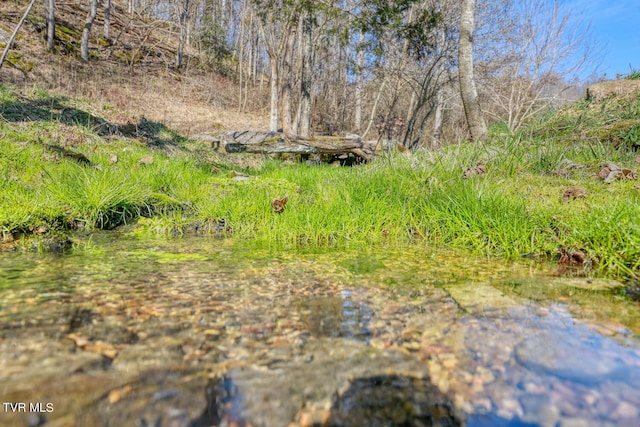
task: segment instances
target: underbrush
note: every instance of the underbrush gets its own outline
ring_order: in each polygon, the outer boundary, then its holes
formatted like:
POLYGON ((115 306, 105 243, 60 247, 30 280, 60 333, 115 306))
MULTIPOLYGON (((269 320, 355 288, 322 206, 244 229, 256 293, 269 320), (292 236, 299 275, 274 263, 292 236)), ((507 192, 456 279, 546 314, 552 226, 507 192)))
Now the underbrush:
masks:
MULTIPOLYGON (((6 241, 49 231, 70 233, 74 229, 112 228, 124 224, 138 223, 134 232, 141 236, 222 233, 302 244, 316 244, 400 242, 418 244, 439 243, 505 258, 559 256, 570 251, 582 252, 590 267, 613 276, 637 276, 640 269, 640 190, 632 172, 638 165, 633 147, 623 146, 615 148, 605 140, 573 141, 556 114, 512 137, 495 135, 484 144, 463 144, 446 147, 437 152, 393 153, 371 163, 351 168, 289 164, 265 158, 251 167, 238 167, 207 149, 203 144, 170 134, 166 144, 160 144, 140 133, 125 139, 117 134, 105 134, 102 126, 67 123, 55 114, 30 118, 33 112, 26 108, 22 117, 6 116, 7 106, 34 106, 25 95, 0 86, 0 194, 0 229, 6 241), (613 162, 630 173, 608 181, 598 176, 604 166, 613 162), (281 214, 271 205, 286 196, 287 202, 281 214)), ((559 116, 574 117, 576 112, 560 111, 559 116)), ((75 104, 74 109, 84 111, 82 104, 75 104)), ((55 104, 65 109, 65 99, 55 104)), ((579 126, 577 120, 564 126, 579 126)))

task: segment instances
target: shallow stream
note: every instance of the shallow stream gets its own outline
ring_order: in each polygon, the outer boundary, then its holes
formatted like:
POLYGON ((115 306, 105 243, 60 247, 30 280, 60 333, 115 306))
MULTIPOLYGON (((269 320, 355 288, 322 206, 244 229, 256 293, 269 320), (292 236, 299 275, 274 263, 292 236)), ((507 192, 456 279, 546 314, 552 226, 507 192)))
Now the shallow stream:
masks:
POLYGON ((366 426, 636 426, 640 425, 640 307, 607 289, 616 284, 606 280, 558 277, 554 266, 527 261, 508 263, 425 246, 336 247, 332 248, 270 246, 249 240, 190 238, 166 240, 138 240, 132 234, 93 234, 86 250, 63 254, 1 253, 0 262, 0 425, 5 426, 366 426))

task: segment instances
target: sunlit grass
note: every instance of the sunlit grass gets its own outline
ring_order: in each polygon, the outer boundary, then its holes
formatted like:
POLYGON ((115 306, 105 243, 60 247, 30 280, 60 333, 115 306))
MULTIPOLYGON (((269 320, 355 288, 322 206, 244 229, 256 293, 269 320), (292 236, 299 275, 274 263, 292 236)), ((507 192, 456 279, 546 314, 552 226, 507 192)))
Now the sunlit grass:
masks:
MULTIPOLYGON (((544 118, 513 136, 495 131, 486 143, 452 145, 435 152, 419 151, 409 157, 397 152, 371 163, 350 168, 289 164, 267 159, 246 170, 229 163, 209 163, 201 154, 207 148, 189 140, 169 151, 156 149, 136 140, 104 140, 90 126, 64 127, 57 121, 0 121, 0 134, 5 134, 0 145, 0 228, 3 234, 26 232, 42 224, 59 229, 69 229, 81 223, 85 229, 106 228, 138 221, 137 233, 141 236, 199 233, 225 233, 283 243, 330 245, 355 242, 366 245, 397 242, 423 245, 442 244, 471 250, 481 254, 513 258, 529 255, 554 256, 561 247, 584 250, 604 273, 624 276, 637 275, 640 268, 640 192, 637 181, 627 180, 606 184, 595 175, 609 161, 636 170, 635 151, 629 147, 613 148, 608 139, 612 131, 597 130, 602 120, 593 106, 583 102, 544 118), (53 159, 45 144, 63 146, 67 150, 84 154, 90 163, 80 163, 64 156, 53 159), (283 213, 275 213, 270 204, 273 198, 286 196, 289 200, 283 213), (584 198, 562 198, 566 188, 577 185, 585 190, 584 198), (464 178, 463 172, 479 163, 483 162, 486 172, 464 178), (77 138, 79 145, 66 145, 61 135, 77 138), (588 136, 581 140, 572 136, 578 130, 588 136), (604 138, 593 137, 603 131, 604 138)), ((606 107, 607 114, 628 118, 631 107, 613 103, 606 107)), ((0 114, 3 103, 16 103, 14 93, 0 85, 0 114)), ((47 99, 47 93, 39 93, 38 99, 47 99)))

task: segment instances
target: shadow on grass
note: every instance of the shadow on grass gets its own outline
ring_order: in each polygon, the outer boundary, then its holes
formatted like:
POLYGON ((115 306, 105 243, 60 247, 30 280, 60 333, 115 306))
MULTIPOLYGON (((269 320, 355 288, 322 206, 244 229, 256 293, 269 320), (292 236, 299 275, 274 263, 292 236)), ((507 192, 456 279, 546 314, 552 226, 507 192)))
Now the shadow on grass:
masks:
POLYGON ((124 137, 137 139, 152 147, 163 149, 175 148, 186 141, 186 139, 160 122, 151 121, 143 117, 136 123, 129 122, 123 125, 116 124, 88 112, 68 105, 69 99, 65 97, 53 96, 47 96, 31 99, 20 95, 17 100, 0 102, 0 116, 8 122, 56 122, 71 126, 75 126, 89 128, 93 132, 102 137, 124 137))

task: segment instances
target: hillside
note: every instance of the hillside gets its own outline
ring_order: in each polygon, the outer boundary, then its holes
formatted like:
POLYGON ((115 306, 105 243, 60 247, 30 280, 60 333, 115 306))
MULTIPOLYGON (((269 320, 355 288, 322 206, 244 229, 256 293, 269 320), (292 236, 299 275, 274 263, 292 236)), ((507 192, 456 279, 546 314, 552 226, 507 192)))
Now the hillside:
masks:
MULTIPOLYGON (((267 116, 262 109, 266 103, 267 88, 256 88, 249 100, 245 112, 238 111, 237 84, 230 75, 226 77, 213 68, 199 62, 196 55, 187 52, 185 67, 178 71, 174 69, 176 45, 176 30, 166 21, 127 15, 120 2, 114 1, 111 22, 112 42, 102 39, 102 10, 98 13, 90 40, 90 61, 87 65, 79 59, 79 47, 82 29, 87 13, 86 1, 58 2, 56 10, 57 21, 54 52, 46 50, 46 30, 42 2, 37 3, 19 33, 14 47, 10 52, 7 63, 0 69, 0 82, 21 87, 37 86, 58 95, 86 98, 96 105, 105 105, 110 109, 133 112, 133 116, 123 117, 120 124, 139 121, 142 117, 163 123, 186 135, 221 128, 235 129, 240 128, 265 129, 267 125, 267 116)), ((29 2, 20 0, 2 3, 3 12, 0 16, 0 45, 3 49, 29 2)))

